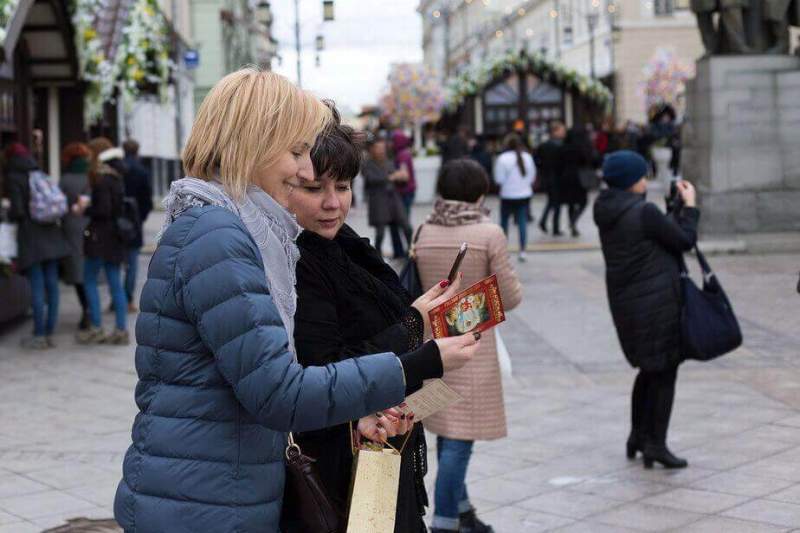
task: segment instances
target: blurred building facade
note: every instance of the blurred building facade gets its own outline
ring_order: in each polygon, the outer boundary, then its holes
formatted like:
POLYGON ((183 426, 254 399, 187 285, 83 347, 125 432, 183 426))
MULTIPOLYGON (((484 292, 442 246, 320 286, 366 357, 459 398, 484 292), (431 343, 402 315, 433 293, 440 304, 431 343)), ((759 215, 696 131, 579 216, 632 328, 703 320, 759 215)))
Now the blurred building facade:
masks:
POLYGON ((262 0, 192 0, 191 5, 191 19, 195 34, 195 42, 201 58, 199 66, 196 71, 194 98, 195 107, 199 107, 205 97, 217 81, 230 72, 247 65, 255 65, 265 69, 271 69, 271 63, 277 52, 277 43, 272 34, 272 11, 269 2, 262 0))
POLYGON ((689 0, 422 0, 418 8, 423 22, 423 46, 425 63, 437 70, 443 80, 495 55, 510 50, 542 53, 549 59, 586 75, 592 75, 606 84, 614 94, 614 114, 617 120, 645 121, 646 111, 640 91, 644 67, 660 48, 670 48, 680 60, 691 63, 702 55, 703 51, 694 16, 689 9, 689 0))

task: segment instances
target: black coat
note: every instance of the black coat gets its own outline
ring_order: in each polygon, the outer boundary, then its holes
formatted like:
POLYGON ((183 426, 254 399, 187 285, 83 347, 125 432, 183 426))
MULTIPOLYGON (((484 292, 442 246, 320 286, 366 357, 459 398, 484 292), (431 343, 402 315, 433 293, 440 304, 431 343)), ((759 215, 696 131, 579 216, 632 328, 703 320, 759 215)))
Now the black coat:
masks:
POLYGON ((601 192, 594 205, 594 217, 599 229, 606 269, 607 291, 611 312, 623 352, 631 365, 649 371, 661 371, 682 362, 680 324, 681 297, 680 288, 680 259, 683 253, 691 249, 696 242, 699 211, 693 208, 683 208, 678 215, 664 215, 655 204, 646 202, 643 196, 624 191, 609 189, 601 192))
MULTIPOLYGON (((70 211, 63 219, 63 227, 65 236, 70 245, 71 253, 69 257, 65 258, 62 262, 63 271, 62 276, 65 282, 71 284, 83 284, 84 248, 84 236, 89 220, 84 214, 76 214, 70 211)), ((91 190, 89 184, 87 173, 84 169, 69 168, 61 177, 60 184, 62 190, 67 198, 69 207, 76 204, 81 195, 89 195, 91 190)))
POLYGON ((587 201, 587 190, 581 185, 580 176, 581 171, 592 167, 592 158, 591 149, 589 148, 569 143, 565 143, 560 149, 556 171, 560 178, 556 183, 557 195, 562 203, 581 203, 585 204, 587 201))
POLYGON ((45 261, 61 259, 70 255, 71 251, 60 221, 55 223, 41 223, 33 220, 30 215, 30 197, 29 172, 39 169, 33 159, 18 156, 14 156, 9 159, 6 169, 7 175, 7 182, 6 187, 10 202, 9 216, 12 221, 17 223, 18 256, 16 260, 17 267, 21 271, 26 270, 33 265, 45 261))
POLYGON ((365 181, 365 192, 368 204, 368 222, 370 226, 382 226, 390 224, 405 224, 405 212, 400 195, 396 188, 395 183, 389 180, 389 175, 396 170, 391 160, 380 162, 367 158, 362 165, 361 174, 365 181))
POLYGON ((144 166, 138 157, 129 156, 125 158, 126 171, 124 175, 125 196, 133 198, 136 201, 140 223, 140 227, 136 241, 129 244, 134 248, 141 248, 143 245, 143 234, 142 227, 153 207, 152 194, 152 183, 150 171, 144 166))
POLYGON ((126 250, 117 230, 116 219, 122 215, 123 211, 124 188, 123 177, 124 167, 119 160, 113 160, 101 168, 101 174, 96 182, 91 188, 91 204, 85 213, 89 218, 89 223, 85 231, 84 248, 85 257, 100 258, 110 263, 122 264, 126 255, 126 250))
MULTIPOLYGON (((304 231, 297 240, 302 254, 297 266, 297 283, 298 303, 295 318, 295 341, 299 362, 305 366, 320 366, 333 362, 377 352, 392 352, 399 355, 417 348, 422 341, 421 318, 416 321, 419 331, 412 326, 416 312, 410 308, 411 298, 401 286, 396 274, 369 243, 368 239, 363 239, 345 225, 332 241, 311 232, 304 231)), ((348 424, 319 431, 297 434, 297 440, 304 453, 317 459, 317 466, 328 493, 342 510, 346 510, 352 467, 348 424)), ((425 531, 422 518, 427 499, 422 479, 425 473, 426 444, 421 424, 416 424, 403 453, 395 531, 405 533, 425 531)), ((390 440, 397 447, 401 446, 404 436, 390 440)), ((300 531, 286 523, 283 532, 300 531)))
POLYGON ((560 172, 559 163, 564 142, 551 139, 542 144, 538 149, 536 154, 537 160, 537 181, 541 182, 537 185, 537 189, 547 193, 549 200, 558 202, 558 196, 560 180, 560 172))

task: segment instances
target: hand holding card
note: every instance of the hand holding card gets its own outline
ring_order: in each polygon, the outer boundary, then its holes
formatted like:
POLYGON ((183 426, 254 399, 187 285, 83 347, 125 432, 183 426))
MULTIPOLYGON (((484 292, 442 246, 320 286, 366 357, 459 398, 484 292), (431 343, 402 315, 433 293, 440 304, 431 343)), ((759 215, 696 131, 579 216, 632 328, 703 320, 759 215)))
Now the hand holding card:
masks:
POLYGON ((430 311, 429 316, 432 331, 434 338, 448 337, 484 331, 504 321, 505 316, 497 282, 496 275, 491 275, 452 297, 430 311))

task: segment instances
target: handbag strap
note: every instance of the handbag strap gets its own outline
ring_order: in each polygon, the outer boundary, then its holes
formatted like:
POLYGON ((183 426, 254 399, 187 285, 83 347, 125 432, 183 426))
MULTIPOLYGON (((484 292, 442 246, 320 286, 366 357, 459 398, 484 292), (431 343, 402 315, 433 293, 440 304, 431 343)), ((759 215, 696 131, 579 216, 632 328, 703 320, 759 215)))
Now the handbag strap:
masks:
POLYGON ((409 259, 414 260, 416 253, 416 245, 420 235, 422 229, 425 224, 423 222, 416 231, 409 248, 409 259))
MULTIPOLYGON (((696 243, 693 248, 702 272, 703 278, 707 283, 716 276, 705 256, 696 243)), ((688 276, 688 269, 685 262, 685 258, 683 254, 681 254, 679 262, 682 276, 688 276)))
POLYGON ((285 450, 286 459, 291 461, 290 452, 295 451, 298 456, 302 454, 301 449, 294 439, 292 432, 288 432, 288 441, 287 446, 285 450))
MULTIPOLYGON (((408 431, 404 440, 399 450, 392 445, 387 441, 384 444, 396 452, 401 456, 408 442, 413 431, 413 425, 412 428, 408 431)), ((350 432, 351 450, 354 456, 355 456, 358 450, 355 441, 355 431, 353 427, 353 423, 351 420, 349 423, 350 432)))

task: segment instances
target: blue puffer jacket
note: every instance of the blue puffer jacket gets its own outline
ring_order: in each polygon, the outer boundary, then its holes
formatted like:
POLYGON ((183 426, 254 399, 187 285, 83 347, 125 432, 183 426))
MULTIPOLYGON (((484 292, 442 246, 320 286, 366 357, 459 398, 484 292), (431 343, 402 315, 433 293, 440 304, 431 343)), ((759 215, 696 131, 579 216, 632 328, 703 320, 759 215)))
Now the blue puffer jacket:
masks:
POLYGON ((141 312, 136 325, 136 366, 139 378, 135 398, 140 411, 133 424, 132 444, 126 455, 114 506, 116 519, 127 532, 238 532, 277 532, 284 482, 284 453, 288 431, 307 431, 333 426, 397 404, 403 401, 405 389, 401 363, 393 353, 350 359, 324 367, 303 368, 292 361, 281 320, 268 291, 259 250, 240 219, 225 209, 208 206, 188 210, 167 229, 152 259, 141 299, 141 312))

